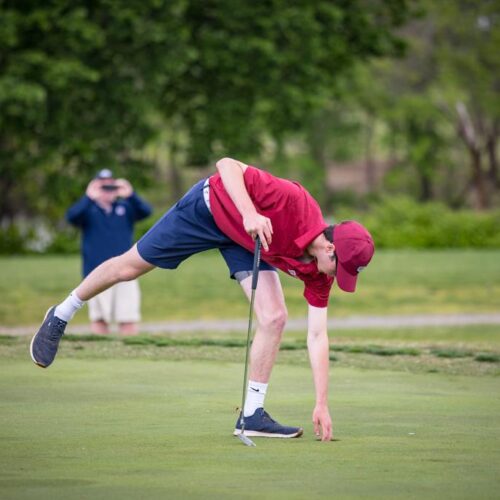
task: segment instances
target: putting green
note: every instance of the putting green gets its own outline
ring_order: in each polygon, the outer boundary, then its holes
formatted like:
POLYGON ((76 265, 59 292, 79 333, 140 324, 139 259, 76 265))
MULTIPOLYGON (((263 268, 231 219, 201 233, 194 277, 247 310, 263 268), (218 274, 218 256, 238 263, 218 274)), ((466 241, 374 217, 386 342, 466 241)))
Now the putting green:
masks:
POLYGON ((236 418, 234 410, 240 399, 242 364, 201 361, 104 360, 59 359, 49 370, 38 369, 27 360, 2 359, 0 369, 0 498, 68 499, 131 498, 378 498, 494 498, 500 489, 500 426, 500 379, 496 377, 473 377, 332 368, 331 393, 337 442, 316 443, 310 423, 313 395, 310 370, 306 366, 277 365, 266 404, 271 414, 285 423, 304 425, 305 436, 294 441, 256 440, 257 448, 247 448, 230 435, 236 418))

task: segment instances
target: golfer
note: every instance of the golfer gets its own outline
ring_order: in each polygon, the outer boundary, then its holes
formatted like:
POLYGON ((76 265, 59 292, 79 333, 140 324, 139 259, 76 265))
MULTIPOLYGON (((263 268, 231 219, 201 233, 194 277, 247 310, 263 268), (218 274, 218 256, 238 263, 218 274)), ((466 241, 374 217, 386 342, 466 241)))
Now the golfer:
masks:
MULTIPOLYGON (((263 250, 255 302, 255 312, 258 325, 251 349, 250 374, 244 411, 245 435, 289 438, 301 436, 303 430, 299 427, 284 426, 272 419, 263 407, 271 372, 278 352, 287 314, 283 292, 276 268, 304 282, 304 296, 308 304, 308 333, 307 342, 315 387, 316 401, 312 416, 315 432, 324 442, 332 439, 332 423, 328 405, 329 342, 327 332, 327 309, 330 290, 335 279, 342 290, 354 293, 358 274, 370 261, 374 252, 374 244, 369 232, 357 222, 347 221, 331 226, 325 223, 319 205, 300 184, 275 177, 264 171, 230 158, 223 158, 216 163, 218 173, 196 184, 126 253, 108 260, 93 270, 61 304, 50 308, 40 329, 33 338, 30 349, 32 360, 41 367, 48 367, 53 361, 67 323, 85 302, 116 283, 135 279, 156 267, 173 269, 193 254, 214 248, 218 248, 229 268, 230 276, 238 281, 248 298, 251 294, 254 240, 257 236, 261 239, 263 250)), ((234 433, 240 433, 239 418, 234 433)))

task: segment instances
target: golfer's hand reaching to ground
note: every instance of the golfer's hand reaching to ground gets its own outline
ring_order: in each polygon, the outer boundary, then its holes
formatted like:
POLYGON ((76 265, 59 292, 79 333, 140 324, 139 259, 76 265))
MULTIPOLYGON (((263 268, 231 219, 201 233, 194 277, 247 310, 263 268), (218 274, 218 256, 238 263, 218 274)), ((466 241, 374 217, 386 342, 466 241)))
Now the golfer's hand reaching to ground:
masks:
POLYGON ((256 212, 243 217, 243 223, 245 231, 254 239, 258 236, 260 239, 263 247, 267 252, 269 249, 269 245, 271 244, 273 231, 272 224, 270 219, 256 212))
POLYGON ((315 435, 323 441, 331 441, 333 437, 332 430, 332 422, 328 408, 326 405, 317 405, 314 409, 312 418, 313 422, 315 435))

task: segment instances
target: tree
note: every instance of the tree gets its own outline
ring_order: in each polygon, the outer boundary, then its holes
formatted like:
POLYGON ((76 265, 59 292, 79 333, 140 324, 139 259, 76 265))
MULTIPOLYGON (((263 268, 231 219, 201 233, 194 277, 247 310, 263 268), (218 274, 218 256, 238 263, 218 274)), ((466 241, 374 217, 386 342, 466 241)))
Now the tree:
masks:
POLYGON ((3 220, 23 213, 29 215, 37 213, 58 218, 64 206, 82 190, 89 177, 100 166, 118 166, 130 176, 140 178, 144 164, 136 159, 135 154, 154 133, 149 123, 147 114, 164 85, 161 74, 174 74, 176 66, 164 56, 165 52, 182 54, 182 26, 177 25, 182 0, 129 2, 118 0, 91 2, 80 0, 50 0, 44 3, 33 0, 5 0, 1 2, 0 45, 0 209, 3 220))
POLYGON ((155 119, 171 130, 169 143, 175 157, 189 164, 202 164, 216 154, 257 154, 264 134, 280 139, 290 131, 299 130, 313 109, 331 92, 340 76, 358 61, 395 52, 401 44, 392 31, 409 16, 408 0, 287 1, 283 0, 144 0, 135 3, 125 0, 46 0, 3 0, 0 4, 0 198, 2 218, 11 218, 20 213, 58 217, 71 198, 80 193, 92 172, 104 165, 119 168, 133 178, 148 177, 148 164, 142 161, 141 151, 155 136, 155 119), (184 157, 178 151, 187 145, 184 157))
POLYGON ((239 154, 255 154, 264 132, 268 132, 279 142, 288 132, 302 130, 312 111, 318 108, 332 92, 341 76, 358 61, 397 52, 401 47, 400 40, 392 31, 407 19, 410 13, 407 0, 399 0, 301 1, 267 0, 252 3, 247 0, 190 1, 182 23, 189 32, 189 58, 177 80, 171 80, 166 88, 163 108, 167 117, 180 117, 190 137, 193 161, 203 163, 212 153, 224 150, 239 154))
POLYGON ((485 208, 490 205, 493 192, 500 190, 500 182, 497 152, 500 129, 500 61, 498 57, 498 48, 500 44, 500 4, 494 0, 484 0, 480 3, 469 0, 453 0, 438 8, 435 4, 430 4, 431 11, 436 17, 438 36, 436 48, 442 66, 441 83, 446 90, 446 101, 450 115, 455 121, 458 134, 469 153, 470 161, 470 186, 475 192, 475 200, 477 208, 485 208))
POLYGON ((392 146, 397 155, 400 169, 407 172, 406 177, 416 174, 419 200, 427 200, 446 190, 450 205, 461 204, 469 192, 474 193, 474 203, 479 208, 489 207, 494 190, 499 191, 498 155, 498 137, 500 130, 500 62, 498 58, 500 10, 498 2, 492 1, 476 2, 465 0, 453 0, 445 3, 422 1, 423 13, 402 29, 400 34, 408 46, 406 57, 396 60, 388 60, 364 66, 352 78, 348 98, 343 98, 339 104, 350 109, 353 115, 361 111, 385 123, 392 146), (447 185, 456 184, 451 188, 436 185, 445 165, 454 175, 445 179, 447 185), (459 186, 464 168, 469 170, 465 187, 459 186))

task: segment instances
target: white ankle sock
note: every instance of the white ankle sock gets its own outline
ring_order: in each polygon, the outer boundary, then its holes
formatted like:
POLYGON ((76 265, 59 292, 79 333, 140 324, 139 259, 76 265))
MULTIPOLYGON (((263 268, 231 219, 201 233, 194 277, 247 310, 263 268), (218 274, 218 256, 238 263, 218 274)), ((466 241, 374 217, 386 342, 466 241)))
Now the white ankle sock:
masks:
POLYGON ((249 380, 248 384, 248 388, 246 397, 244 411, 244 416, 247 417, 252 416, 257 408, 263 408, 264 406, 265 395, 266 395, 268 384, 264 383, 261 383, 249 380))
POLYGON ((71 320, 76 312, 85 305, 85 301, 82 301, 77 295, 74 290, 63 302, 56 307, 55 312, 55 316, 67 322, 71 320))

